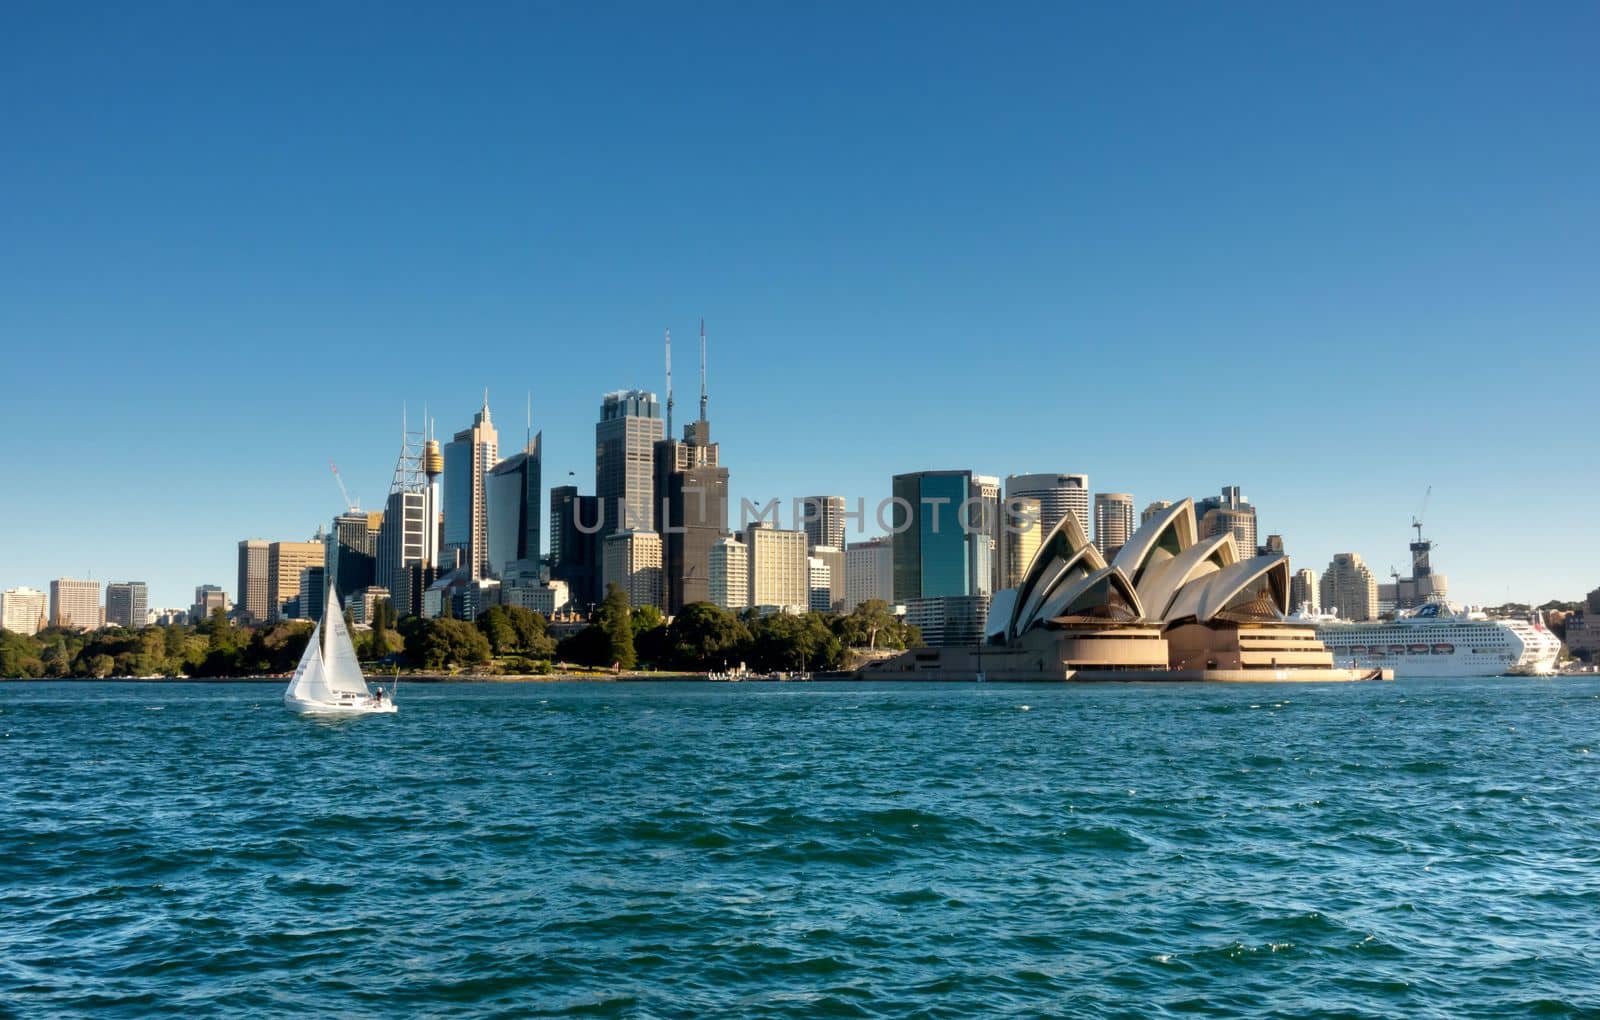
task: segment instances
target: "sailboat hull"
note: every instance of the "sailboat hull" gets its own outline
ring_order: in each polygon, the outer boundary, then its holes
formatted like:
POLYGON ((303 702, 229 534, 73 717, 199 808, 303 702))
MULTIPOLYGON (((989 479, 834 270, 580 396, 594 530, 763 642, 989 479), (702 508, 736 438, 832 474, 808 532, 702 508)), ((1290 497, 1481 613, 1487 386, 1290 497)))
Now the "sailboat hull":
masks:
POLYGON ((373 714, 392 714, 397 712, 397 706, 391 699, 378 702, 371 698, 342 700, 335 702, 316 701, 299 699, 285 694, 284 703, 288 710, 297 714, 309 715, 351 716, 373 714))

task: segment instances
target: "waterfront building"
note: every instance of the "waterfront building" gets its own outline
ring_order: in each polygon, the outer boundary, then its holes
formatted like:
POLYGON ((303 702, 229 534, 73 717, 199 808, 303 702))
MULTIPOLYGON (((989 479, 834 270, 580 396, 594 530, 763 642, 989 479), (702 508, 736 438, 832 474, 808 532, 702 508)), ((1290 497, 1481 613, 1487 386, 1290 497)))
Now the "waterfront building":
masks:
POLYGON ((139 629, 148 625, 148 591, 146 583, 141 581, 109 583, 105 595, 105 620, 107 626, 129 629, 139 629))
POLYGON ((220 610, 225 614, 229 611, 230 605, 226 592, 219 586, 206 584, 197 586, 194 591, 194 602, 190 610, 191 622, 198 624, 208 620, 214 611, 220 610))
MULTIPOLYGON (((917 618, 934 625, 931 630, 939 640, 960 640, 969 628, 971 612, 987 611, 992 580, 994 539, 984 514, 984 486, 968 471, 930 471, 896 475, 892 480, 894 587, 894 600, 906 603, 909 621, 913 603, 917 604, 917 618), (937 602, 942 599, 955 600, 946 605, 937 602)), ((985 621, 975 622, 980 635, 985 621)))
POLYGON ((1113 558, 1135 531, 1135 512, 1133 495, 1126 493, 1100 493, 1095 495, 1094 504, 1095 519, 1094 544, 1108 560, 1113 558))
MULTIPOLYGON (((375 580, 376 555, 381 526, 382 514, 356 510, 351 510, 334 518, 332 529, 325 538, 324 565, 329 583, 342 593, 356 591, 373 585, 375 580)), ((320 619, 320 613, 315 617, 306 617, 320 619)))
POLYGON ((631 607, 663 606, 662 579, 663 548, 660 535, 652 531, 624 531, 607 535, 603 542, 603 572, 607 585, 615 584, 627 593, 631 607))
POLYGON ((475 413, 471 427, 457 432, 443 450, 444 472, 443 492, 444 506, 444 533, 441 553, 442 567, 448 570, 464 569, 473 581, 492 574, 488 542, 488 476, 498 460, 498 433, 493 425, 486 392, 483 407, 475 413))
MULTIPOLYGON (((665 611, 674 616, 687 604, 711 600, 710 560, 712 547, 728 532, 728 470, 720 462, 720 445, 711 440, 706 383, 705 332, 701 326, 701 386, 698 419, 684 427, 682 441, 667 436, 654 444, 653 507, 656 516, 654 528, 662 537, 665 611)), ((672 404, 669 357, 668 396, 669 418, 672 404)))
POLYGON ((760 607, 796 608, 803 612, 810 600, 806 537, 803 531, 780 530, 759 522, 750 525, 743 536, 749 559, 748 578, 750 605, 760 607))
MULTIPOLYGON (((596 429, 595 494, 600 499, 603 516, 599 532, 601 539, 619 531, 652 529, 654 525, 654 445, 666 436, 660 406, 653 392, 634 389, 614 391, 604 396, 596 429)), ((602 563, 602 584, 615 579, 604 575, 602 563)))
POLYGON ((1042 535, 1042 503, 1035 497, 1013 496, 1008 498, 1005 508, 1007 519, 1004 535, 1003 557, 1004 573, 999 589, 1018 586, 1028 566, 1038 549, 1042 535))
POLYGON ((288 608, 287 603, 297 598, 300 590, 301 572, 308 567, 324 567, 326 548, 324 536, 320 533, 314 540, 306 542, 273 542, 268 545, 269 614, 272 621, 304 617, 302 611, 288 608))
POLYGON ((808 580, 808 597, 807 608, 814 612, 828 612, 832 607, 832 584, 830 563, 814 555, 807 558, 808 580))
POLYGON ((893 540, 891 536, 881 536, 862 542, 850 543, 845 550, 845 565, 846 579, 843 612, 852 612, 864 602, 878 600, 891 604, 895 602, 893 586, 894 578, 893 540))
POLYGON ((973 533, 974 576, 979 594, 990 595, 1004 585, 1005 518, 1001 502, 1002 483, 998 477, 974 474, 972 478, 972 487, 969 495, 970 505, 966 523, 973 533))
POLYGON ((34 635, 47 624, 48 597, 45 592, 27 587, 18 587, 5 590, 0 596, 0 628, 22 635, 34 635))
POLYGON ((1173 505, 1171 501, 1161 500, 1156 500, 1148 504, 1141 514, 1140 522, 1141 526, 1148 522, 1173 505))
POLYGON ((103 609, 101 605, 101 586, 99 581, 65 578, 50 581, 50 603, 49 618, 50 626, 81 630, 99 629, 103 624, 103 609))
POLYGON ((988 532, 981 530, 981 516, 962 510, 980 497, 970 471, 921 471, 892 477, 894 600, 909 603, 910 599, 975 595, 987 590, 989 574, 988 532))
POLYGON ((353 623, 371 627, 378 603, 392 602, 391 593, 382 587, 370 586, 344 596, 344 603, 353 623))
POLYGON ((248 539, 238 543, 238 568, 237 589, 239 596, 237 607, 240 618, 245 624, 258 624, 267 622, 272 616, 270 599, 269 542, 257 539, 248 539))
POLYGON ((713 544, 710 557, 710 593, 709 600, 721 608, 736 611, 744 609, 750 605, 749 579, 749 552, 744 543, 735 537, 725 537, 713 544))
POLYGON ((563 581, 567 585, 572 603, 580 611, 586 611, 600 601, 602 594, 600 589, 601 549, 599 531, 603 510, 599 497, 579 495, 576 485, 551 488, 550 562, 552 578, 563 581))
POLYGON ((424 592, 437 578, 441 535, 439 523, 440 481, 445 469, 441 446, 428 432, 411 432, 403 419, 402 440, 377 542, 377 555, 374 574, 375 586, 389 591, 396 618, 421 615, 424 592))
MULTIPOLYGON (((842 611, 846 598, 847 576, 846 556, 844 550, 824 545, 810 547, 809 556, 820 561, 827 567, 829 592, 826 609, 830 611, 842 611)), ((816 597, 813 591, 813 602, 816 597)))
POLYGON ((488 517, 488 568, 494 575, 503 577, 517 561, 538 561, 541 555, 542 505, 542 432, 529 438, 523 451, 500 462, 491 469, 487 481, 488 517))
MULTIPOLYGON (((1109 564, 1070 513, 1045 537, 1019 588, 1000 591, 990 606, 982 643, 959 642, 939 634, 940 644, 870 664, 857 674, 866 678, 1036 680, 1096 679, 1329 681, 1376 678, 1377 671, 1338 669, 1313 628, 1287 620, 1290 576, 1288 558, 1275 555, 1240 557, 1231 532, 1199 540, 1192 501, 1185 499, 1165 509, 1136 531, 1109 564)), ((923 607, 908 606, 908 622, 936 627, 940 622, 923 607)))
POLYGON ((1007 497, 1028 497, 1040 500, 1040 536, 1053 530, 1069 511, 1077 517, 1080 527, 1087 532, 1093 523, 1090 512, 1088 475, 1082 474, 1057 473, 1010 475, 1006 480, 1005 491, 1007 497))
MULTIPOLYGON (((322 618, 327 596, 328 586, 325 566, 307 566, 300 571, 293 618, 309 620, 318 620, 322 618)), ((336 591, 335 596, 342 599, 345 593, 336 591)), ((342 601, 338 608, 343 609, 342 601)))
POLYGON ((1359 554, 1348 552, 1335 554, 1319 583, 1321 608, 1325 612, 1335 612, 1341 619, 1358 622, 1376 619, 1379 614, 1378 584, 1373 573, 1363 561, 1359 554))
POLYGON ((808 545, 815 547, 821 546, 842 550, 845 546, 846 525, 845 516, 846 502, 844 496, 809 496, 799 499, 801 520, 799 524, 806 534, 808 545))
POLYGON ((1291 612, 1316 615, 1321 612, 1320 588, 1317 573, 1309 568, 1302 568, 1292 575, 1290 586, 1290 602, 1291 612))
POLYGON ((906 604, 906 622, 920 631, 924 644, 932 648, 951 646, 974 646, 982 643, 987 619, 991 606, 991 596, 984 593, 967 596, 947 596, 925 599, 911 599, 906 604))
POLYGON ((1194 505, 1201 539, 1231 532, 1242 557, 1257 553, 1257 515, 1255 507, 1251 505, 1238 486, 1224 486, 1218 496, 1197 500, 1194 505))

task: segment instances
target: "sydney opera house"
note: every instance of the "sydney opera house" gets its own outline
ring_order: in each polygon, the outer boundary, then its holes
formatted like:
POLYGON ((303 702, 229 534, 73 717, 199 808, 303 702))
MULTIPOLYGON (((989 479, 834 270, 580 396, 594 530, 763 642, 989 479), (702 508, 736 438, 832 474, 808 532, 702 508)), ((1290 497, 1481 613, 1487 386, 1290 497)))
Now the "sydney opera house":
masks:
POLYGON ((1016 588, 998 592, 992 602, 983 645, 916 649, 870 665, 859 673, 865 679, 1105 680, 1337 681, 1380 678, 1379 671, 1338 669, 1311 627, 1289 622, 1290 561, 1283 554, 1241 556, 1231 532, 1200 540, 1192 500, 1184 499, 1150 518, 1107 563, 1071 513, 1045 536, 1016 588))

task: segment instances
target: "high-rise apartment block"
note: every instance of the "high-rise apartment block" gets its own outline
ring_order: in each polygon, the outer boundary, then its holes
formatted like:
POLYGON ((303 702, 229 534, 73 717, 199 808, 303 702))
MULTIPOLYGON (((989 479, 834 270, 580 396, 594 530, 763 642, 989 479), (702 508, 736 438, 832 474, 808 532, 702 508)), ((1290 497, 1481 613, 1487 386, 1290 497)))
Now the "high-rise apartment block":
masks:
POLYGON ((1378 584, 1374 575, 1357 553, 1336 553, 1320 580, 1320 598, 1323 611, 1335 611, 1340 618, 1357 622, 1375 619, 1379 614, 1378 584))
POLYGON ((1089 481, 1086 474, 1037 473, 1010 476, 1006 479, 1005 492, 1007 497, 1028 497, 1040 500, 1041 535, 1048 534, 1068 512, 1075 514, 1086 535, 1094 524, 1090 512, 1089 481))
POLYGON ((1017 588, 1021 583, 1026 570, 1040 546, 1043 534, 1041 501, 1034 497, 1013 496, 1008 498, 1004 509, 1006 525, 1003 536, 1004 550, 1003 560, 1004 572, 999 588, 1017 588))
POLYGON ((608 535, 604 540, 604 574, 607 585, 615 584, 627 593, 631 606, 662 606, 662 543, 659 534, 649 531, 626 531, 608 535))
POLYGON ((103 624, 103 609, 101 605, 101 586, 99 581, 62 578, 50 581, 50 603, 49 620, 51 626, 81 630, 99 629, 103 624))
POLYGON ((806 609, 810 600, 808 559, 806 537, 803 531, 779 530, 757 522, 745 531, 744 541, 749 557, 748 580, 751 606, 806 609))
POLYGON ((34 635, 47 624, 48 598, 45 592, 26 587, 19 587, 6 590, 0 594, 0 628, 22 635, 34 635))
POLYGON ((1290 602, 1291 612, 1302 612, 1313 614, 1321 612, 1320 588, 1317 573, 1308 567, 1297 570, 1292 576, 1290 583, 1290 602))
POLYGON ((1107 560, 1111 560, 1136 530, 1134 497, 1127 493, 1097 493, 1094 499, 1094 544, 1107 560))
POLYGON ((749 551, 743 542, 734 537, 726 537, 713 544, 710 557, 710 601, 722 608, 734 611, 742 610, 750 606, 749 575, 749 551))
POLYGON ((844 612, 851 612, 864 602, 877 600, 892 604, 895 600, 894 591, 894 573, 893 540, 891 536, 881 536, 862 542, 848 544, 845 554, 845 568, 846 576, 844 612))
POLYGON ((112 582, 106 586, 105 604, 105 620, 107 626, 129 629, 139 629, 147 625, 148 608, 148 590, 145 581, 112 582))
POLYGON ((268 622, 272 617, 270 597, 271 586, 269 556, 269 542, 257 539, 239 541, 238 548, 237 591, 238 595, 237 609, 241 620, 247 624, 258 624, 268 622))
POLYGON ((1244 560, 1257 554, 1257 512, 1238 486, 1225 486, 1218 497, 1209 497, 1196 501, 1195 510, 1200 538, 1207 538, 1231 532, 1235 539, 1239 557, 1244 560))
POLYGON ((800 525, 807 536, 808 545, 823 546, 839 549, 845 548, 846 523, 845 518, 846 502, 843 496, 810 496, 799 499, 800 525))
POLYGON ((325 563, 326 547, 324 538, 320 537, 309 542, 273 542, 268 545, 269 610, 273 621, 299 617, 302 613, 288 604, 298 599, 302 572, 308 567, 323 567, 325 563))

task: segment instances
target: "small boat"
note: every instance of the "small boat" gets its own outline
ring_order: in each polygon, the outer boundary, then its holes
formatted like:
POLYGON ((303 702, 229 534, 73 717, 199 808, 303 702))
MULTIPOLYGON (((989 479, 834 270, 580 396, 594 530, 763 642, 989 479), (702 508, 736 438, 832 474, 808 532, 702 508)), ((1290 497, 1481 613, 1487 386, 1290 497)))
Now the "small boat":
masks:
POLYGON ((285 706, 296 714, 344 716, 398 712, 391 691, 387 695, 381 687, 374 694, 369 688, 361 671, 336 593, 330 585, 325 602, 324 612, 283 695, 285 706))

